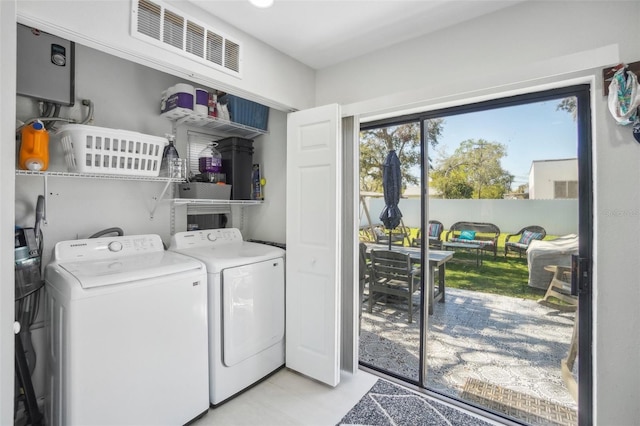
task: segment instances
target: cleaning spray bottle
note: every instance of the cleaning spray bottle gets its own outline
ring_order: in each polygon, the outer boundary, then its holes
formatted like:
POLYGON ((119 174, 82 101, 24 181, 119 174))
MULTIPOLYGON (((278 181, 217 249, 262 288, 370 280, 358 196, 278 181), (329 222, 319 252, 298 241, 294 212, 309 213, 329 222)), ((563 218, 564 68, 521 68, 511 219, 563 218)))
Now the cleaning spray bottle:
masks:
POLYGON ((43 124, 40 120, 36 121, 23 127, 21 133, 21 144, 19 156, 19 167, 24 170, 39 171, 43 171, 47 170, 49 161, 49 135, 43 124))
POLYGON ((166 134, 165 136, 168 140, 168 144, 164 148, 160 171, 160 176, 167 177, 172 177, 173 160, 178 159, 179 155, 177 150, 174 144, 175 142, 175 135, 171 134, 166 134))

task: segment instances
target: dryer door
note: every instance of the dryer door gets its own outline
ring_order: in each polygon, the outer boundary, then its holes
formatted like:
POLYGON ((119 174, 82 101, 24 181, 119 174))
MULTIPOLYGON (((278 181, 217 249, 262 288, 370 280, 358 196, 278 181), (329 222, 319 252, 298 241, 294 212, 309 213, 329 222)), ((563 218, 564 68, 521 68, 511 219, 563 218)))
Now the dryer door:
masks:
POLYGON ((282 341, 285 329, 285 309, 284 258, 275 259, 223 270, 221 274, 222 280, 222 324, 223 336, 222 360, 225 366, 231 367, 256 354, 282 341))

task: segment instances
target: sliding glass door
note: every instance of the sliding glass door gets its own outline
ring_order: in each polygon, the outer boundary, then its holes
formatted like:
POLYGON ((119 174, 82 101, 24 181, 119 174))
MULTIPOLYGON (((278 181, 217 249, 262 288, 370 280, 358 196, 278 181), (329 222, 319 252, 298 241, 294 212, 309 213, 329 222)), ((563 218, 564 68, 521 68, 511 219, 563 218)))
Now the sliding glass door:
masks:
POLYGON ((589 90, 585 85, 376 122, 361 126, 361 240, 366 242, 367 251, 384 249, 375 243, 390 243, 386 250, 409 253, 421 281, 411 296, 385 293, 386 278, 369 264, 364 281, 360 343, 360 364, 436 393, 527 424, 577 424, 579 403, 589 408, 591 399, 590 346, 591 299, 588 273, 577 274, 575 270, 590 271, 592 223, 589 90), (384 156, 391 147, 401 152, 403 193, 399 206, 403 216, 398 228, 390 230, 380 226, 379 216, 385 205, 381 182, 384 156), (408 320, 409 300, 414 307, 413 321, 408 320))

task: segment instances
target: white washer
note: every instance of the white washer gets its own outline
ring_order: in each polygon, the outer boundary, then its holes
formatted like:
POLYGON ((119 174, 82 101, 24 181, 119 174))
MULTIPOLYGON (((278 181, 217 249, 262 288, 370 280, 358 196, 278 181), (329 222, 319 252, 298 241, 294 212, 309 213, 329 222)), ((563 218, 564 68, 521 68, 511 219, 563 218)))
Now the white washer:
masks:
POLYGON ((198 259, 206 264, 208 277, 209 327, 210 403, 215 406, 245 389, 284 365, 285 359, 284 339, 285 329, 285 289, 284 250, 267 245, 243 241, 240 230, 233 228, 180 232, 174 235, 169 249, 198 259))
POLYGON ((49 343, 46 406, 47 425, 177 425, 187 423, 208 411, 207 294, 205 265, 193 258, 165 251, 159 235, 141 235, 58 242, 55 247, 53 260, 46 269, 48 339, 49 343))

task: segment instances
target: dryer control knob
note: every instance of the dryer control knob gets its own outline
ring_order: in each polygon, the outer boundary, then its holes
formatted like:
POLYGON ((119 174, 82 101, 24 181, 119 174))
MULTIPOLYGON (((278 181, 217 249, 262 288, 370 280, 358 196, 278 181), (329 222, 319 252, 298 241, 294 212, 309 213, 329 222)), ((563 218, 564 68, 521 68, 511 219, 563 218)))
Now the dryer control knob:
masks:
POLYGON ((208 233, 207 235, 207 239, 210 241, 215 241, 217 240, 217 236, 213 233, 208 233))
POLYGON ((121 251, 123 247, 121 242, 117 241, 113 241, 108 244, 108 247, 109 251, 113 252, 117 252, 121 251))

